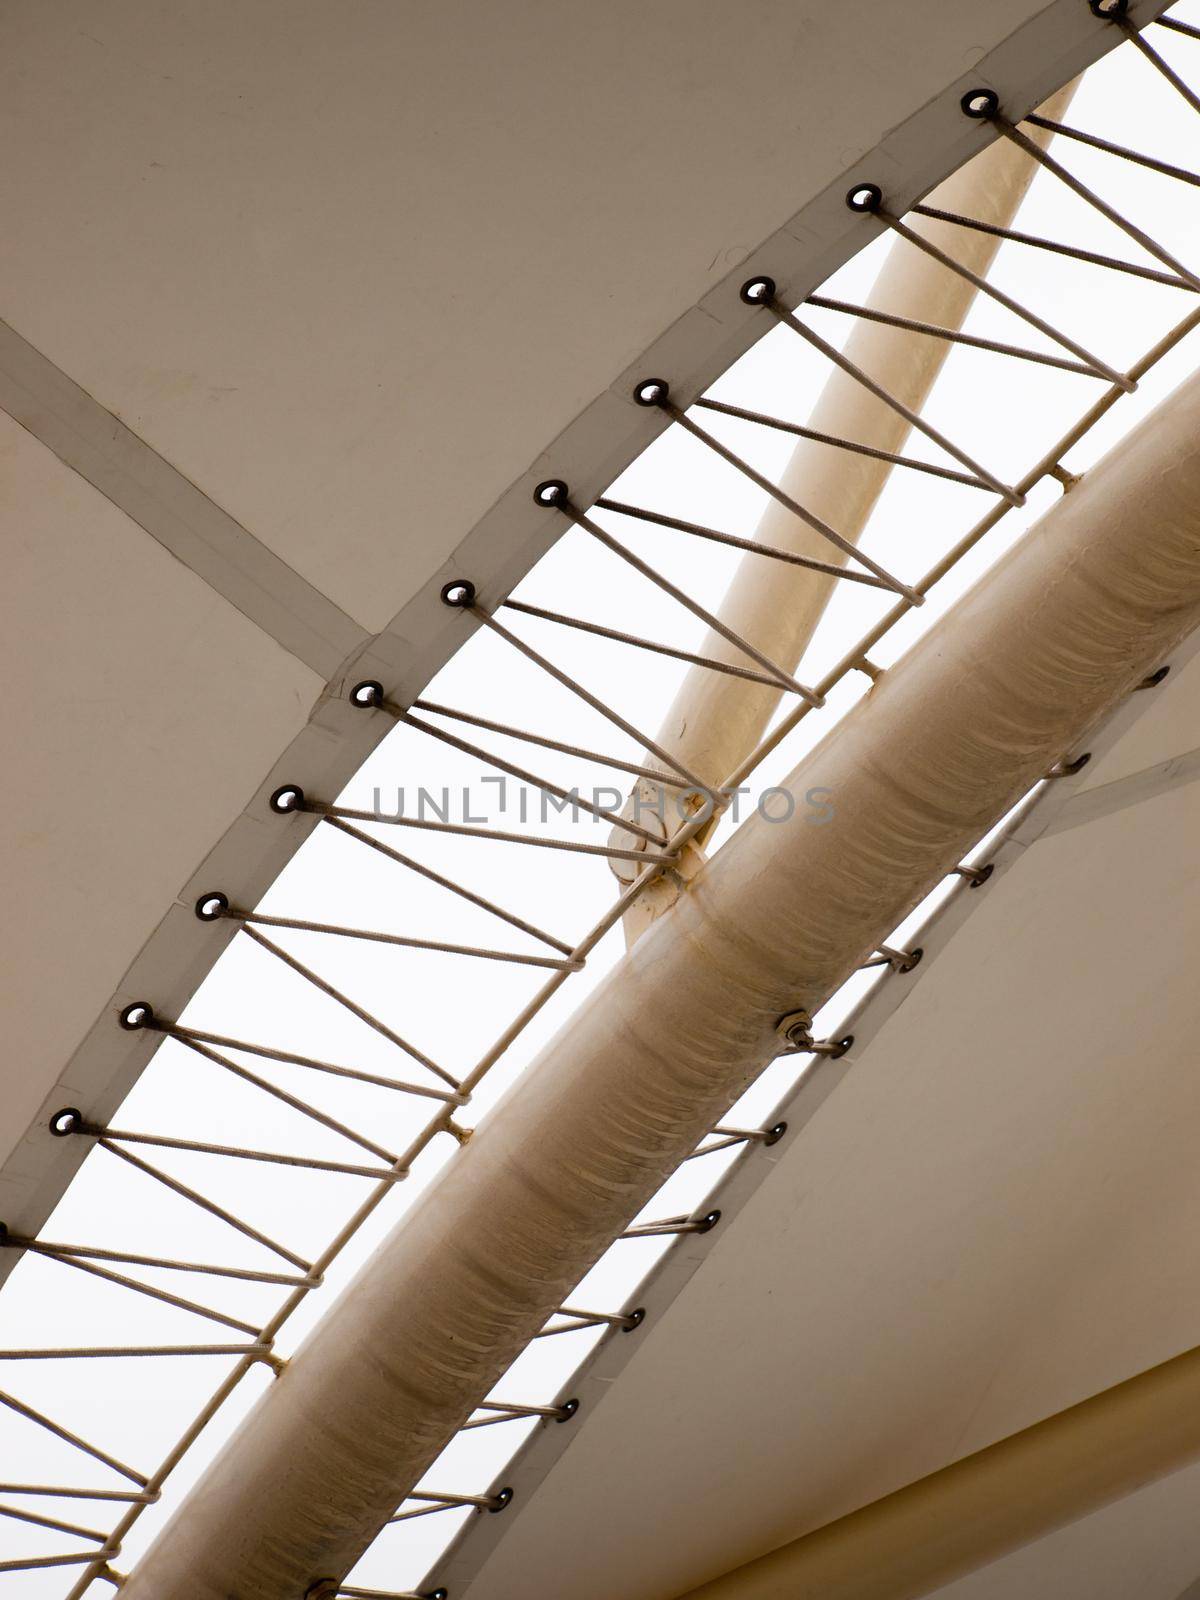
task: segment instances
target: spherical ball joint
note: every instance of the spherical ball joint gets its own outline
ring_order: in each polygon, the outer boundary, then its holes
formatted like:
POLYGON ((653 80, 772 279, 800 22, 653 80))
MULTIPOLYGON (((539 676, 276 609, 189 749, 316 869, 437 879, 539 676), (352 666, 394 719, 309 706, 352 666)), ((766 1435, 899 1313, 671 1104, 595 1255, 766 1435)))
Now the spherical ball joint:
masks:
POLYGON ((846 205, 852 211, 865 214, 877 213, 882 205, 882 191, 878 185, 871 183, 855 184, 846 194, 846 205))
POLYGON ((556 1419, 560 1424, 569 1421, 579 1412, 580 1401, 573 1397, 563 1402, 559 1409, 559 1414, 556 1419))
POLYGON ((772 1146, 780 1141, 787 1132, 788 1125, 786 1121, 779 1121, 768 1130, 763 1140, 764 1146, 772 1146))
POLYGON ((493 1514, 503 1511, 512 1501, 514 1492, 512 1488, 506 1486, 497 1491, 492 1498, 493 1502, 488 1509, 493 1514))
POLYGON ((758 306, 770 304, 776 297, 776 284, 774 279, 766 275, 757 275, 746 280, 739 291, 741 300, 747 305, 758 306))
POLYGON ((151 1025, 154 1019, 153 1008, 146 1002, 138 1001, 126 1006, 121 1012, 119 1018, 119 1025, 127 1031, 139 1031, 151 1025))
POLYGON ((443 604, 451 608, 460 609, 469 609, 475 604, 476 592, 474 584, 468 580, 459 579, 448 582, 441 590, 441 599, 443 604))
POLYGON ((1089 7, 1093 15, 1104 21, 1111 21, 1126 15, 1128 8, 1128 0, 1089 0, 1089 7))
POLYGON ((644 1323, 646 1316, 645 1307, 640 1306, 635 1308, 626 1315, 624 1322, 623 1331, 627 1333, 634 1331, 644 1323))
POLYGON ((963 95, 960 102, 961 109, 967 117, 977 120, 987 120, 997 116, 999 109, 999 97, 995 91, 987 88, 976 88, 963 95))
POLYGON ((82 1113, 77 1107, 65 1107, 54 1113, 49 1122, 49 1131, 53 1136, 62 1138, 67 1137, 80 1131, 83 1125, 83 1118, 82 1113))

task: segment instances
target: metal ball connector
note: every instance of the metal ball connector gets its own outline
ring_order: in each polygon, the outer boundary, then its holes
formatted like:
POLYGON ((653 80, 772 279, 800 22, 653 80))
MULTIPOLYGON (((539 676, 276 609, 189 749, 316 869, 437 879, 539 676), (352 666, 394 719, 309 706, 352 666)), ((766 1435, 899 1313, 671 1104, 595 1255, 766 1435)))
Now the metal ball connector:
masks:
POLYGON ((544 508, 564 508, 569 498, 569 487, 563 479, 548 479, 538 484, 533 492, 533 498, 536 504, 544 508))
POLYGON ((450 608, 469 609, 475 602, 476 592, 474 584, 468 580, 459 579, 448 582, 441 590, 441 602, 450 608))
POLYGON ((977 889, 987 882, 995 872, 994 864, 989 863, 977 869, 971 870, 969 888, 977 889))
POLYGON ((787 1044, 796 1045, 809 1041, 812 1019, 808 1011, 802 1009, 784 1014, 776 1024, 776 1032, 787 1044))
POLYGON ((286 815, 301 809, 304 802, 304 790, 295 784, 285 784, 276 789, 271 796, 269 803, 271 810, 277 813, 286 815))
POLYGON ((1171 666, 1168 664, 1161 667, 1141 681, 1136 688, 1140 690, 1145 690, 1153 688, 1161 684, 1171 671, 1171 666))
POLYGON ((154 1019, 153 1009, 147 1002, 133 1002, 124 1008, 119 1015, 119 1023, 122 1028, 128 1031, 139 1031, 152 1024, 154 1019))
POLYGON ((645 407, 664 406, 669 398, 669 385, 666 380, 655 378, 640 381, 634 388, 633 395, 637 404, 645 407))
POLYGON ((229 901, 227 896, 220 891, 206 893, 197 899, 194 910, 197 919, 204 921, 217 921, 229 910, 229 901))
POLYGON ((512 1501, 514 1492, 512 1488, 506 1486, 497 1491, 491 1498, 493 1503, 488 1506, 489 1512, 494 1514, 503 1511, 512 1501))
POLYGON ((768 1129, 762 1141, 764 1147, 769 1147, 779 1142, 787 1131, 788 1125, 787 1120, 781 1120, 768 1129))
POLYGON ((827 1057, 834 1060, 839 1059, 851 1049, 854 1043, 854 1035, 848 1034, 836 1040, 814 1041, 811 1035, 812 1018, 807 1011, 801 1010, 784 1015, 776 1025, 776 1031, 797 1054, 812 1054, 827 1057))
POLYGON ((65 1107, 53 1114, 49 1120, 49 1132, 56 1137, 67 1137, 79 1131, 82 1127, 84 1118, 81 1111, 75 1107, 65 1107))
POLYGON ((876 213, 881 207, 883 198, 882 191, 878 185, 871 183, 855 184, 846 194, 846 206, 853 211, 866 214, 876 213))
POLYGON ((622 1331, 627 1333, 634 1331, 642 1325, 646 1317, 645 1308, 640 1306, 635 1308, 626 1315, 622 1331))
POLYGON ((999 97, 995 91, 987 88, 978 88, 967 92, 961 97, 960 106, 965 116, 977 120, 989 120, 998 114, 1000 105, 999 97))
POLYGON ((363 680, 352 689, 349 697, 354 707, 362 709, 371 709, 382 705, 384 698, 384 691, 381 683, 377 680, 363 680))
POLYGON ((572 1419, 578 1412, 581 1402, 576 1398, 570 1398, 559 1407, 559 1414, 555 1420, 559 1423, 563 1423, 572 1419))
POLYGON ((1093 15, 1104 21, 1111 21, 1126 15, 1128 8, 1128 0, 1089 0, 1089 7, 1093 15))
POLYGON ((716 1226, 720 1220, 722 1214, 720 1209, 714 1209, 701 1218, 699 1225, 696 1231, 706 1233, 716 1226))
POLYGON ((748 279, 743 283, 739 292, 740 298, 745 304, 753 306, 767 305, 776 298, 776 281, 768 275, 758 275, 748 279))

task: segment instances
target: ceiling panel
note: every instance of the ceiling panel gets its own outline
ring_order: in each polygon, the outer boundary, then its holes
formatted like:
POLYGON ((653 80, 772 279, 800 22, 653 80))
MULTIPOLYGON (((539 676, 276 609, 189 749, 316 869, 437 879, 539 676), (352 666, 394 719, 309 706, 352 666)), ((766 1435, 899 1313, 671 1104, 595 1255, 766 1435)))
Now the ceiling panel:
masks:
POLYGON ((12 0, 0 20, 0 205, 7 220, 0 315, 308 579, 371 630, 381 629, 508 485, 653 340, 829 182, 1029 18, 1054 9, 1046 0, 886 6, 863 0, 832 7, 805 0, 516 1, 499 7, 457 0, 256 0, 256 4, 12 0))
POLYGON ((1200 1464, 1175 1474, 935 1593, 938 1600, 1107 1600, 1196 1600, 1200 1592, 1200 1468, 1200 1464))

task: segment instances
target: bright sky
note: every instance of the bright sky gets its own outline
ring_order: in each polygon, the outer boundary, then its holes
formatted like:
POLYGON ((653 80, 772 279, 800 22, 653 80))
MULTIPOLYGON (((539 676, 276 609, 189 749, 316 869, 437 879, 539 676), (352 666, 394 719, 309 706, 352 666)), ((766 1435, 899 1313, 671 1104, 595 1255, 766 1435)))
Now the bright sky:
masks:
MULTIPOLYGON (((467 1073, 549 974, 541 969, 294 932, 270 935, 458 1077, 467 1073)), ((0 1363, 0 1385, 146 1472, 153 1469, 232 1364, 228 1356, 181 1359, 0 1363)), ((285 915, 545 956, 546 946, 323 825, 283 873, 259 909, 285 915)), ((437 1087, 432 1075, 239 935, 181 1019, 193 1026, 437 1087)), ((166 1042, 113 1121, 118 1128, 356 1163, 371 1156, 173 1041, 166 1042)), ((1103 390, 1088 379, 956 348, 924 414, 1005 481, 1016 480, 1103 390)), ((52 1239, 275 1271, 286 1264, 103 1151, 94 1151, 43 1233, 52 1239)), ((377 825, 374 835, 573 945, 607 909, 617 885, 604 859, 377 825)), ((4 1347, 245 1341, 244 1336, 30 1254, 15 1271, 2 1299, 4 1347)), ((991 279, 1119 368, 1128 366, 1190 308, 1184 293, 1006 244, 991 279)), ((134 1150, 311 1260, 369 1190, 369 1180, 173 1151, 134 1150)), ((426 698, 633 760, 641 748, 494 637, 478 633, 429 687, 426 698)), ((687 649, 699 646, 704 626, 580 532, 568 532, 521 585, 517 597, 687 649)), ((512 783, 503 815, 486 767, 399 726, 349 786, 341 803, 370 808, 376 787, 388 812, 401 786, 411 816, 418 788, 451 790, 456 821, 466 786, 473 813, 504 829, 605 843, 607 825, 540 815, 533 792, 522 824, 512 783)), ((1128 45, 1090 72, 1068 115, 1071 124, 1187 166, 1196 147, 1194 116, 1128 45)), ((674 428, 613 485, 614 496, 744 535, 753 535, 764 495, 674 428)), ((988 495, 897 470, 869 527, 863 547, 909 582, 916 579, 991 505, 988 495)), ((505 623, 652 735, 686 670, 664 659, 509 613, 505 623)), ((1055 156, 1186 262, 1200 262, 1200 192, 1060 140, 1055 156)), ((236 1053, 237 1062, 399 1152, 438 1109, 436 1103, 236 1053)), ((803 422, 827 372, 823 359, 781 328, 768 333, 711 391, 716 397, 803 422)), ((437 1138, 285 1328, 277 1347, 286 1357, 361 1262, 456 1152, 453 1140, 437 1138)), ((738 557, 730 551, 602 513, 597 518, 699 600, 716 608, 738 557)), ((473 1126, 623 952, 620 932, 610 935, 489 1075, 459 1120, 473 1126)), ((9 1412, 0 1412, 0 1479, 118 1487, 121 1481, 9 1412)), ((1149 257, 1048 175, 1037 176, 1016 226, 1141 263, 1149 257)), ((360 1565, 355 1581, 388 1589, 414 1585, 471 1512, 449 1512, 389 1529, 360 1565)), ((886 666, 944 611, 1061 491, 1045 483, 871 656, 886 666)), ((503 1482, 506 1461, 530 1428, 524 1421, 460 1434, 426 1480, 433 1488, 479 1493, 503 1482)), ((246 1380, 130 1537, 118 1564, 128 1569, 269 1378, 261 1369, 246 1380)), ((495 1391, 504 1400, 553 1401, 599 1335, 586 1332, 538 1342, 495 1391)), ((797 676, 812 684, 887 607, 887 597, 842 583, 797 676)), ((1189 373, 1195 355, 1187 344, 1162 363, 1066 460, 1074 471, 1086 468, 1189 373)), ((606 1311, 636 1304, 636 1285, 668 1245, 618 1243, 570 1299, 606 1311)), ((135 1269, 135 1276, 257 1324, 276 1308, 280 1288, 135 1269)), ((627 789, 623 774, 452 724, 452 730, 568 787, 627 789)), ((856 675, 764 761, 755 783, 775 784, 867 687, 856 675)), ((646 1210, 647 1218, 692 1211, 737 1151, 689 1163, 646 1210)), ((790 453, 786 437, 709 413, 699 420, 774 478, 790 453)), ((77 1546, 64 1534, 0 1521, 0 1557, 51 1555, 77 1546)), ((1000 307, 980 299, 966 329, 1035 348, 1052 347, 1000 307)), ((795 1062, 771 1068, 728 1120, 756 1126, 795 1077, 795 1062)), ((887 247, 877 243, 837 274, 824 291, 854 302, 865 299, 887 247)), ((6 1594, 48 1600, 68 1593, 77 1573, 67 1568, 8 1576, 6 1594)), ((7 1497, 14 1505, 98 1527, 110 1522, 111 1506, 7 1497)), ((1194 82, 1200 81, 1200 44, 1155 30, 1155 46, 1194 82)), ((844 341, 848 319, 815 311, 805 317, 831 341, 844 341)), ((862 990, 861 980, 842 991, 825 1015, 831 1026, 862 990)), ((944 459, 915 435, 906 450, 929 461, 944 459)), ((1197 4, 1175 13, 1200 22, 1197 4)))

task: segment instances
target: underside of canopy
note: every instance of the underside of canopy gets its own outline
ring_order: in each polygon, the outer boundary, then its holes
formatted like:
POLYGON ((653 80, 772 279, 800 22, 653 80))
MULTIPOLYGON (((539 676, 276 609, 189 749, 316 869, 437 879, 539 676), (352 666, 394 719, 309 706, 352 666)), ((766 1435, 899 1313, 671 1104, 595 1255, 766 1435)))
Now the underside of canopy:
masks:
MULTIPOLYGON (((9 1068, 0 1069, 0 1283, 29 1246, 179 1015, 238 931, 261 935, 260 898, 314 832, 358 825, 337 797, 441 667, 479 636, 508 641, 510 592, 564 536, 608 537, 588 509, 670 424, 709 426, 710 386, 770 328, 803 332, 814 289, 988 143, 1025 161, 1013 124, 1164 9, 1148 0, 1107 16, 1075 0, 996 7, 634 6, 365 6, 353 20, 325 0, 168 13, 121 0, 100 15, 73 2, 55 12, 19 3, 2 21, 5 145, 25 153, 0 182, 13 242, 0 282, 0 523, 9 529, 10 843, 9 1068), (133 1001, 153 1008, 151 1026, 118 1024, 133 1001), (634 392, 652 373, 670 381, 657 401, 634 392), (878 183, 865 214, 845 198, 878 183), (983 116, 963 95, 995 89, 983 116)), ((1193 315, 1124 373, 1041 325, 1017 356, 1099 381, 1092 410, 1012 487, 958 451, 958 481, 999 500, 945 560, 947 572, 1014 507, 1060 486, 1070 497, 895 669, 889 629, 936 587, 895 552, 838 556, 898 608, 811 690, 766 660, 758 681, 801 698, 732 775, 740 778, 855 672, 876 686, 811 757, 775 769, 801 805, 833 783, 837 828, 777 830, 756 816, 703 868, 671 858, 648 930, 475 1135, 453 1117, 518 1033, 501 1034, 430 1126, 464 1146, 400 1227, 289 1364, 252 1328, 239 1371, 278 1377, 162 1531, 117 1570, 113 1535, 70 1595, 118 1582, 135 1599, 403 1594, 344 1576, 407 1494, 453 1509, 421 1476, 613 1238, 774 1053, 812 1048, 815 1062, 721 1180, 707 1216, 667 1219, 676 1242, 558 1403, 523 1409, 537 1425, 503 1479, 459 1501, 477 1511, 420 1593, 674 1600, 719 1577, 754 1600, 758 1558, 1200 1343, 1188 1147, 1197 823, 1194 382, 1080 484, 1062 460, 1186 336, 1193 315), (860 963, 888 971, 834 1043, 814 1042, 809 1016, 860 963), (904 955, 883 941, 945 873, 959 884, 904 955), (1048 770, 978 869, 954 864, 1048 770)), ((1122 1499, 941 1590, 948 1600, 989 1600, 1017 1590, 1069 1600, 1120 1600, 1135 1569, 1148 1600, 1175 1600, 1200 1570, 1200 1549, 1181 1515, 1196 1475, 1176 1461, 1114 1490, 1122 1499)), ((637 882, 589 934, 525 959, 563 983, 637 899, 637 882)), ((1133 275, 1196 291, 1187 267, 1126 225, 1133 275)), ((616 829, 614 869, 630 885, 658 839, 616 829)), ((691 674, 748 656, 712 632, 691 674)), ((403 1154, 366 1142, 402 1179, 426 1148, 425 1133, 403 1154)), ((874 451, 859 529, 896 458, 874 451)), ((978 286, 961 277, 939 319, 958 326, 978 286)), ((679 760, 669 720, 642 762, 679 760)), ((775 544, 796 513, 770 486, 775 544)), ((297 1256, 301 1301, 321 1272, 297 1256)), ((141 1483, 155 1499, 176 1456, 141 1483)), ((893 416, 879 438, 910 451, 893 416)))

